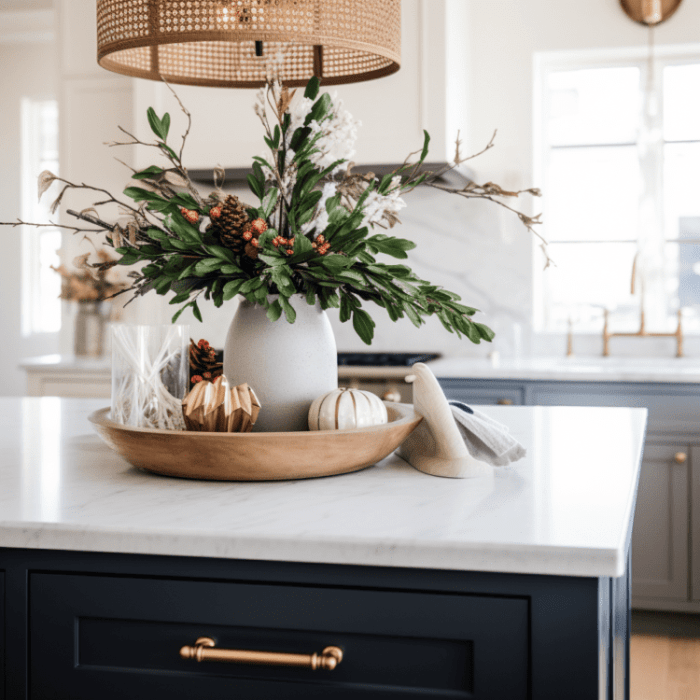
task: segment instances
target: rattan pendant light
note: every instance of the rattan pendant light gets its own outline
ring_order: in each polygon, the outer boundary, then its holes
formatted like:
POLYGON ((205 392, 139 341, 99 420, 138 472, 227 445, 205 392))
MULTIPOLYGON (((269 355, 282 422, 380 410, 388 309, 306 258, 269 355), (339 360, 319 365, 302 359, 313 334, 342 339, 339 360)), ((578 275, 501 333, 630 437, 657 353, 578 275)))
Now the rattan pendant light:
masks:
POLYGON ((106 69, 131 76, 182 84, 221 87, 261 87, 271 73, 290 86, 303 86, 315 74, 327 85, 357 82, 386 76, 399 70, 401 29, 400 0, 97 0, 98 63, 106 69))

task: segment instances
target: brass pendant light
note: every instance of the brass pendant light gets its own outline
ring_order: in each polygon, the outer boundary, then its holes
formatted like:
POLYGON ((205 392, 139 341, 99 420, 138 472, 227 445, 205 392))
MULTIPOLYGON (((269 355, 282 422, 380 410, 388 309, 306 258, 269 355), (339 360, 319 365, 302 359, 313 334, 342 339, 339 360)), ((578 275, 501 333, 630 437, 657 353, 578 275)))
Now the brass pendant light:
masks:
POLYGON ((172 83, 219 87, 260 87, 271 74, 290 86, 303 86, 315 74, 327 85, 357 82, 386 76, 399 70, 401 34, 400 0, 97 0, 98 63, 105 69, 130 76, 156 80, 163 78, 172 83))
POLYGON ((648 26, 656 26, 671 17, 681 4, 682 0, 620 0, 621 7, 629 17, 635 21, 648 26))

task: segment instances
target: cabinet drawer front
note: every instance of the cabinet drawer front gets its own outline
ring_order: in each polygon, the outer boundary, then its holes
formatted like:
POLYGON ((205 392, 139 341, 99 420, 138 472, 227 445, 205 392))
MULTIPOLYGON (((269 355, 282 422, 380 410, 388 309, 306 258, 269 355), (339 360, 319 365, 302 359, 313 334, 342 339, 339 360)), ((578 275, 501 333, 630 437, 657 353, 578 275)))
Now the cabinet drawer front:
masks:
POLYGON ((36 573, 30 579, 31 680, 32 698, 65 697, 77 700, 123 698, 183 697, 278 699, 425 697, 444 698, 515 699, 528 697, 528 605, 526 599, 385 591, 69 575, 36 573), (282 667, 267 667, 181 659, 178 650, 203 636, 215 638, 218 648, 298 653, 321 652, 326 646, 340 646, 345 654, 341 664, 332 671, 282 667), (501 671, 505 658, 509 672, 501 671))

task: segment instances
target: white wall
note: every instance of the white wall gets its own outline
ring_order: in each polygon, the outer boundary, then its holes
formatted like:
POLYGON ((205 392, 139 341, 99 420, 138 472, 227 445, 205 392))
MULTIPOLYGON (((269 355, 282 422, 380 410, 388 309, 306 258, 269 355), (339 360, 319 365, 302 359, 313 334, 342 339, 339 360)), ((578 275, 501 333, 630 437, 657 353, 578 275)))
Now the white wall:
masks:
MULTIPOLYGON (((53 43, 0 39, 0 221, 13 221, 21 215, 22 204, 20 175, 21 167, 21 98, 52 99, 56 92, 55 53, 53 43), (22 70, 12 70, 19 65, 22 70)), ((0 396, 24 394, 25 378, 17 366, 24 357, 38 354, 56 352, 58 348, 58 337, 42 337, 40 346, 35 338, 24 338, 21 333, 21 239, 23 232, 18 228, 0 227, 0 327, 3 331, 0 346, 0 396)), ((7 25, 0 28, 9 34, 7 25)), ((4 21, 0 13, 0 25, 4 21)))

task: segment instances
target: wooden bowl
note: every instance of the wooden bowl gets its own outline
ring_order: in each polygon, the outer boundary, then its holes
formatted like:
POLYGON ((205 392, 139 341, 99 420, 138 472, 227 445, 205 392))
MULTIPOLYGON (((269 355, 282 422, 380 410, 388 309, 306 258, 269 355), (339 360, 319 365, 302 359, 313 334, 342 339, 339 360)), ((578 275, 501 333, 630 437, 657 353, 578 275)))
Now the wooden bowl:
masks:
POLYGON ((310 478, 352 472, 372 465, 389 455, 402 443, 423 418, 415 413, 412 405, 385 402, 389 417, 387 424, 351 430, 251 433, 229 433, 178 431, 130 427, 111 421, 108 408, 99 410, 88 416, 98 434, 112 448, 134 466, 160 474, 194 479, 256 481, 310 478))

